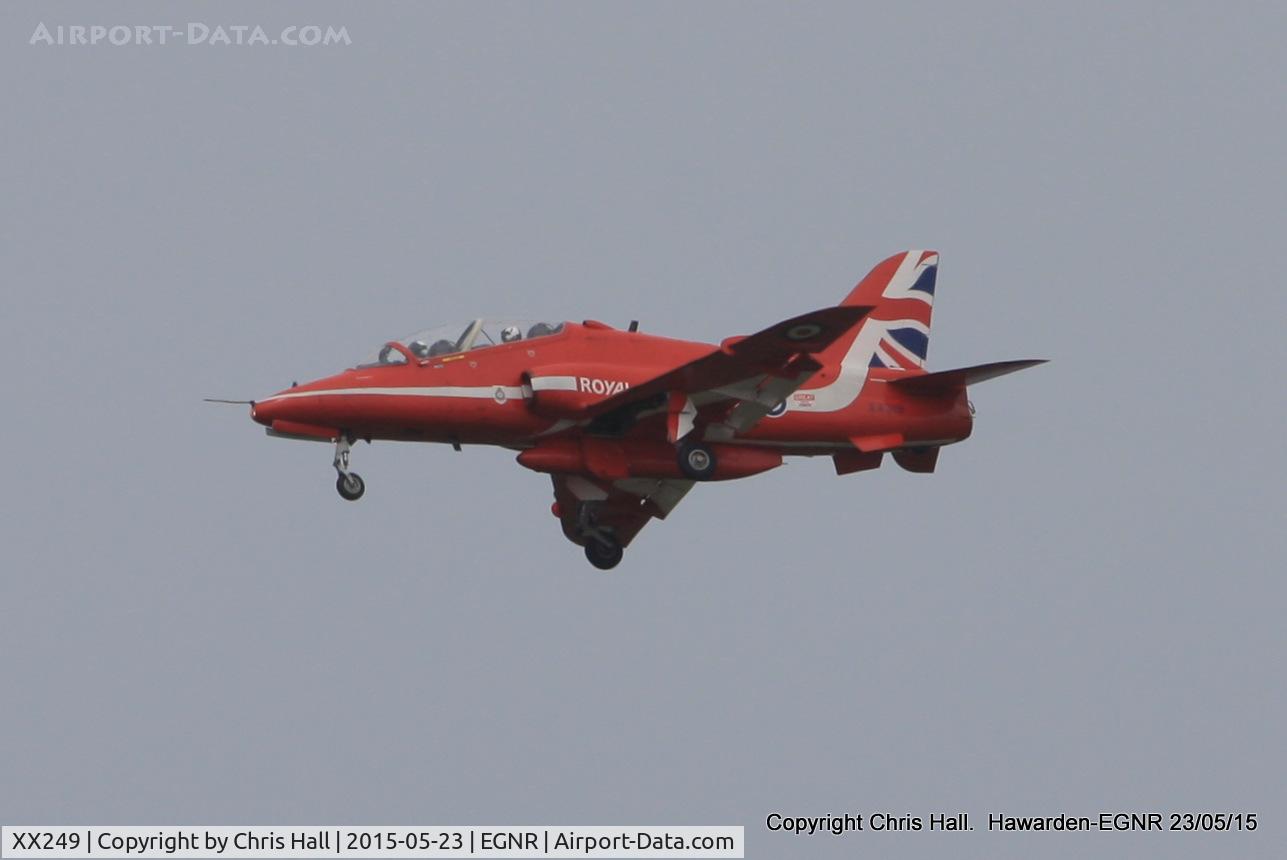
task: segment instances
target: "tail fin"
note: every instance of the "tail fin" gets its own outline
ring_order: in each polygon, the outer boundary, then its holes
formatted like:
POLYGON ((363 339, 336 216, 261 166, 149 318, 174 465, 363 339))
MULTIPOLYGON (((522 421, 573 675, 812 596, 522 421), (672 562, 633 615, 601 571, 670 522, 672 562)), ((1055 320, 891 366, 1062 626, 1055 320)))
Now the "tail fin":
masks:
POLYGON ((936 251, 915 250, 898 253, 878 264, 841 302, 841 306, 869 306, 873 309, 855 335, 836 343, 822 357, 823 362, 855 367, 878 367, 913 370, 923 369, 926 363, 939 255, 936 251))

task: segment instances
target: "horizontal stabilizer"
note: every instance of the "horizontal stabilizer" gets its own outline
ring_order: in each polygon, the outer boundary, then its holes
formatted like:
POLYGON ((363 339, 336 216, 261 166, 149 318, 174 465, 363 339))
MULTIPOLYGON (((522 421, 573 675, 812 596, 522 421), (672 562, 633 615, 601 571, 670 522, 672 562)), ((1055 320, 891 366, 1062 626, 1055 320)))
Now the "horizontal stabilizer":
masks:
POLYGON ((1048 360, 1020 360, 996 362, 894 379, 888 383, 913 393, 935 393, 956 390, 1044 363, 1048 360))

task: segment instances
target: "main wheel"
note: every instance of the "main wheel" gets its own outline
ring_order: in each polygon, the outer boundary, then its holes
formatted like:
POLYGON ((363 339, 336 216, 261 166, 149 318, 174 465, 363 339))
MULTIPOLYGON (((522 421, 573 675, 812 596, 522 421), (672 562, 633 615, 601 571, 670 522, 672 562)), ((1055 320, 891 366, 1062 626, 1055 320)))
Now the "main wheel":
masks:
POLYGON ((608 538, 606 543, 601 539, 587 536, 585 546, 585 554, 589 562, 595 567, 601 570, 610 570, 619 564, 623 557, 624 549, 617 541, 608 538))
POLYGON ((337 491, 342 498, 351 501, 355 501, 362 497, 365 491, 364 480, 356 473, 351 472, 346 475, 342 474, 338 476, 336 484, 337 491))
POLYGON ((697 443, 685 443, 678 449, 678 464, 680 469, 688 478, 698 481, 703 481, 711 479, 715 473, 717 466, 717 461, 713 452, 707 446, 697 443))

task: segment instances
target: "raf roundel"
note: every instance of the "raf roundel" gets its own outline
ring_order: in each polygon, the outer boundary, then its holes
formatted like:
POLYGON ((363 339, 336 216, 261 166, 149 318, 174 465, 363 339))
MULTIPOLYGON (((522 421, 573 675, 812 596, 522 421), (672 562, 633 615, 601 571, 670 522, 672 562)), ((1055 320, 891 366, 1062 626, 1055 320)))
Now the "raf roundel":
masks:
POLYGON ((802 323, 791 326, 784 332, 784 336, 791 341, 799 342, 811 340, 818 337, 823 331, 823 327, 815 323, 802 323))

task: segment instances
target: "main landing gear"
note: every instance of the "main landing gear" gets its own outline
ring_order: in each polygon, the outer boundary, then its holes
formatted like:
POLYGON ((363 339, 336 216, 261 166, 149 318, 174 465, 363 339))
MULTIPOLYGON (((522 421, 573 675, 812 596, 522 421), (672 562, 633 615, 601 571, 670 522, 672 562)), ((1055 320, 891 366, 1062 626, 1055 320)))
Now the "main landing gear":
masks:
MULTIPOLYGON (((623 559, 624 549, 610 525, 605 526, 598 522, 599 502, 580 502, 578 506, 574 541, 583 545, 586 558, 595 568, 606 571, 615 568, 623 559)), ((678 466, 686 477, 695 481, 711 480, 716 473, 717 461, 715 453, 707 446, 699 442, 685 442, 678 447, 676 454, 678 466)))
POLYGON ((348 436, 341 435, 336 443, 336 450, 333 465, 337 473, 336 489, 341 497, 349 501, 355 501, 362 497, 365 491, 364 481, 357 473, 349 471, 351 441, 348 436))
POLYGON ((595 567, 601 570, 609 570, 616 567, 622 560, 624 553, 623 547, 611 535, 599 534, 587 537, 584 549, 587 560, 595 567))
POLYGON ((678 447, 678 464, 682 473, 691 480, 700 481, 710 480, 715 474, 717 467, 717 460, 714 453, 706 446, 697 442, 685 442, 678 447))
POLYGON ((577 531, 588 561, 599 570, 609 570, 616 567, 623 559, 624 549, 611 530, 598 524, 596 515, 599 503, 589 502, 580 502, 577 507, 577 531))

